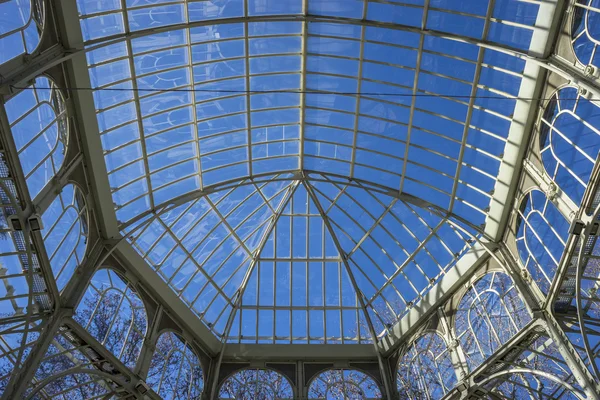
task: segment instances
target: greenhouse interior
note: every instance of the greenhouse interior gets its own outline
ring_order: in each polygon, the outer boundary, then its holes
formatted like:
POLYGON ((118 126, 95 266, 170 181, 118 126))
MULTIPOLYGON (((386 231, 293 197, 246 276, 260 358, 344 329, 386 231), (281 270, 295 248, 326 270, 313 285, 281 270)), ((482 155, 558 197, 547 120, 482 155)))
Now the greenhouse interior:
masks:
POLYGON ((392 400, 527 399, 600 400, 600 65, 600 0, 0 0, 0 395, 2 400, 175 399, 180 400, 387 399, 392 400))

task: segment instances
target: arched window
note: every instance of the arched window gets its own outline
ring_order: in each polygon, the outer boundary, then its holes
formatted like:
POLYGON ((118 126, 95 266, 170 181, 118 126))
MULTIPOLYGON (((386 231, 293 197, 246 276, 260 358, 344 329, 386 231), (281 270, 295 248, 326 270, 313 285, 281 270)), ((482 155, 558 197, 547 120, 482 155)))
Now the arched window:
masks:
POLYGON ((457 336, 467 357, 470 370, 473 370, 496 351, 499 347, 522 329, 531 319, 530 315, 523 301, 509 276, 500 272, 492 272, 484 276, 473 284, 469 290, 463 296, 457 310, 455 326, 457 336))
POLYGON ((521 261, 541 290, 547 294, 564 249, 568 234, 568 221, 548 199, 544 193, 537 189, 527 193, 521 203, 517 218, 517 246, 521 261))
POLYGON ((23 53, 30 54, 38 47, 43 32, 45 16, 44 4, 44 0, 22 0, 0 2, 0 65, 23 53))
POLYGON ((600 3, 596 0, 577 0, 575 7, 573 18, 573 24, 571 30, 571 35, 573 50, 578 60, 584 65, 592 65, 600 66, 600 55, 597 50, 597 47, 600 42, 600 29, 597 21, 600 16, 600 3))
POLYGON ((581 201, 585 191, 600 148, 600 109, 597 104, 577 95, 577 89, 573 87, 565 87, 556 92, 552 97, 544 112, 540 126, 540 147, 544 166, 547 173, 570 198, 579 205, 581 201))
POLYGON ((219 399, 232 399, 255 400, 267 399, 280 400, 293 398, 293 390, 291 385, 287 379, 282 375, 274 371, 265 369, 245 369, 235 373, 226 380, 222 385, 219 392, 219 399))
POLYGON ((74 318, 95 338, 117 357, 129 368, 133 368, 136 364, 147 329, 147 315, 142 301, 132 286, 111 269, 100 269, 94 275, 76 311, 74 318))
POLYGON ((159 394, 162 398, 169 399, 175 398, 180 399, 199 399, 203 390, 204 384, 203 374, 199 358, 191 348, 189 344, 173 332, 166 332, 161 335, 158 340, 156 346, 156 350, 152 358, 148 375, 146 381, 155 392, 159 394))
POLYGON ((31 198, 34 198, 55 175, 63 163, 67 147, 68 133, 67 113, 64 98, 51 79, 44 76, 39 76, 33 85, 23 90, 6 102, 5 107, 21 166, 26 179, 31 198))
POLYGON ((419 337, 410 347, 400 360, 397 375, 397 386, 401 399, 419 400, 424 397, 428 399, 440 399, 451 389, 456 385, 457 381, 456 375, 446 343, 438 333, 428 332, 419 337))
POLYGON ((349 370, 338 369, 334 370, 328 370, 317 375, 311 382, 308 393, 308 399, 315 399, 342 400, 351 399, 381 399, 382 395, 379 386, 371 377, 364 373, 354 370, 349 370))
POLYGON ((87 209, 83 195, 78 187, 72 184, 67 184, 42 216, 44 227, 42 233, 46 250, 58 288, 62 290, 66 285, 76 269, 81 263, 85 254, 88 232, 88 220, 87 209))

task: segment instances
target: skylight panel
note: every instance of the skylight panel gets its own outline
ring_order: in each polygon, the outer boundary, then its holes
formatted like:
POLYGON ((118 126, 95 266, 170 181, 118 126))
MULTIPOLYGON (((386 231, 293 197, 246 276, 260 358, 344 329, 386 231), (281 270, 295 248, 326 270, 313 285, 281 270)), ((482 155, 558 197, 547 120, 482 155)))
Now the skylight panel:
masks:
POLYGON ((241 343, 364 343, 373 339, 360 325, 371 325, 380 338, 435 285, 471 246, 470 236, 456 229, 449 219, 469 221, 470 233, 479 234, 490 208, 525 71, 523 59, 487 48, 495 45, 528 51, 535 32, 539 5, 510 0, 474 3, 441 0, 371 1, 272 0, 175 1, 110 3, 102 6, 80 2, 81 22, 84 30, 101 21, 120 20, 113 31, 87 31, 88 61, 110 185, 121 227, 128 229, 144 220, 147 225, 130 241, 167 283, 217 336, 241 343), (321 269, 322 301, 315 310, 309 308, 311 263, 321 269), (341 290, 353 291, 354 304, 346 306, 339 299, 341 290), (300 309, 293 308, 295 289, 306 288, 300 309), (257 297, 247 301, 239 297, 248 283, 257 297), (297 209, 296 193, 303 193, 308 209, 297 209), (337 288, 339 301, 326 304, 330 288, 337 288), (321 250, 312 246, 311 237, 327 242, 321 250), (122 44, 101 41, 108 37, 122 44), (161 209, 176 207, 163 215, 161 209), (263 293, 257 287, 274 289, 263 293))
POLYGON ((273 229, 258 256, 258 260, 245 288, 243 298, 229 340, 244 343, 358 343, 368 341, 359 328, 358 321, 365 318, 360 309, 357 295, 331 235, 314 201, 303 184, 299 184, 286 204, 273 229), (261 321, 258 327, 251 321, 261 321))
POLYGON ((365 2, 364 0, 310 0, 308 3, 308 12, 312 14, 340 17, 354 18, 358 19, 362 18, 364 12, 365 2))
MULTIPOLYGON (((162 203, 186 192, 256 174, 305 168, 347 175, 410 192, 444 208, 459 203, 485 211, 489 182, 475 182, 473 173, 464 177, 466 187, 457 182, 462 165, 483 169, 491 176, 498 172, 485 169, 489 162, 477 163, 485 152, 474 158, 467 151, 447 153, 451 146, 441 150, 442 154, 424 152, 418 161, 412 144, 425 132, 449 137, 465 147, 476 130, 499 138, 507 135, 510 121, 497 113, 512 115, 510 104, 520 85, 520 74, 503 68, 514 68, 501 57, 502 66, 480 65, 478 46, 439 38, 423 37, 423 54, 417 58, 420 41, 418 34, 368 27, 355 31, 342 25, 336 31, 331 23, 323 25, 323 34, 312 28, 303 33, 302 24, 295 22, 251 22, 246 25, 230 24, 171 31, 133 39, 130 47, 141 54, 134 56, 131 70, 126 59, 92 66, 95 75, 109 67, 123 72, 112 76, 111 83, 138 90, 131 103, 129 92, 104 100, 105 107, 99 114, 101 128, 106 134, 137 120, 145 139, 138 138, 141 157, 156 157, 186 143, 190 156, 149 170, 145 163, 145 188, 138 184, 137 196, 116 196, 133 200, 119 205, 134 210, 162 203), (471 95, 505 97, 508 105, 498 110, 487 110, 471 95), (254 141, 257 132, 278 131, 282 126, 286 132, 286 139, 254 141), (171 131, 188 132, 191 128, 192 142, 177 142, 171 131), (340 137, 311 137, 311 132, 320 132, 324 129, 337 129, 340 137), (167 141, 161 151, 158 147, 160 137, 167 141), (176 175, 178 179, 169 185, 161 186, 176 175), (247 38, 236 39, 247 30, 247 38), (426 181, 440 182, 432 187, 426 181)), ((492 140, 498 148, 487 151, 499 155, 504 144, 492 140)))
POLYGON ((263 245, 266 233, 281 209, 290 192, 289 184, 277 182, 244 185, 225 192, 196 200, 158 217, 131 240, 133 245, 171 287, 199 316, 217 335, 222 335, 235 305, 234 297, 248 270, 254 263, 255 254, 263 245))

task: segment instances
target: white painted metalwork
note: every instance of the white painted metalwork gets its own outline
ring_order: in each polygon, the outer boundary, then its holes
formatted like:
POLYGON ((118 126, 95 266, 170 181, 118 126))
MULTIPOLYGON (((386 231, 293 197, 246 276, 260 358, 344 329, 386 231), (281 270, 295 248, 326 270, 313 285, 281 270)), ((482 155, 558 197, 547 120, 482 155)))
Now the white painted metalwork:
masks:
POLYGON ((595 230, 596 146, 576 142, 558 114, 568 115, 597 136, 595 124, 597 95, 595 1, 496 0, 477 2, 350 0, 178 0, 167 2, 36 2, 18 1, 0 2, 0 9, 17 9, 21 14, 0 31, 0 48, 14 34, 26 45, 0 68, 0 123, 4 165, 0 168, 3 216, 23 231, 0 227, 4 235, 0 276, 0 385, 4 398, 39 397, 85 398, 167 396, 177 387, 179 396, 277 398, 324 395, 311 392, 310 383, 343 370, 374 378, 369 395, 341 372, 325 385, 333 397, 467 398, 471 396, 597 399, 598 332, 595 230), (563 8, 572 12, 565 26, 577 60, 565 60, 565 52, 554 45, 563 8), (548 102, 539 97, 545 83, 559 78, 571 82, 548 102), (44 26, 53 26, 62 43, 35 50, 44 26), (547 108, 540 122, 540 155, 529 148, 539 104, 547 108), (584 169, 554 146, 561 138, 587 163, 584 169), (512 259, 503 240, 515 240, 524 266, 512 259), (40 235, 28 222, 43 213, 44 228, 40 235), (541 190, 522 187, 521 169, 541 190), (104 286, 93 274, 112 273, 104 286), (171 340, 169 347, 158 334, 166 329, 171 340), (104 301, 109 290, 119 291, 113 301, 104 301), (526 267, 543 294, 521 269, 526 267), (575 177, 576 191, 564 179, 575 177), (47 103, 54 115, 39 110, 47 103), (549 167, 548 154, 557 162, 549 167))

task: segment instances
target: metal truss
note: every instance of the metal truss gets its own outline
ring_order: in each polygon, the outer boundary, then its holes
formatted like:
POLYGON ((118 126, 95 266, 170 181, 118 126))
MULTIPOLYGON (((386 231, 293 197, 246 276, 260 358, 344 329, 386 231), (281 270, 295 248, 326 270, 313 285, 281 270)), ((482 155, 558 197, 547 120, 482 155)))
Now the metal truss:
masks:
MULTIPOLYGON (((475 378, 483 373, 489 381, 499 376, 485 373, 492 363, 520 345, 520 341, 537 326, 543 326, 551 340, 559 345, 560 352, 588 399, 598 399, 598 368, 593 361, 598 352, 585 337, 589 333, 597 334, 596 322, 587 320, 582 303, 598 300, 594 292, 582 292, 582 286, 589 277, 584 274, 596 237, 600 212, 591 205, 599 202, 590 198, 590 213, 581 211, 562 193, 555 203, 563 213, 581 221, 584 227, 581 237, 571 239, 548 299, 542 298, 536 288, 522 277, 518 263, 500 240, 508 221, 507 203, 518 187, 517 177, 525 146, 515 146, 514 159, 503 164, 500 180, 503 186, 496 188, 490 213, 494 215, 487 225, 496 227, 480 232, 485 239, 474 237, 475 244, 420 302, 420 307, 412 308, 391 330, 392 334, 379 341, 369 319, 369 331, 375 345, 307 345, 302 350, 286 345, 254 345, 232 344, 217 339, 155 273, 122 236, 121 230, 141 221, 143 227, 163 212, 185 203, 241 184, 242 180, 204 187, 199 191, 184 195, 165 204, 154 204, 149 211, 124 224, 117 222, 101 146, 91 92, 73 91, 70 105, 82 151, 35 199, 29 199, 23 174, 16 167, 13 174, 24 208, 16 210, 22 220, 47 208, 57 192, 84 163, 91 190, 89 198, 99 230, 98 240, 89 244, 85 265, 60 297, 53 280, 48 278, 48 290, 57 304, 52 314, 44 321, 41 336, 32 349, 29 357, 5 391, 4 398, 19 398, 25 391, 45 353, 61 329, 69 331, 76 347, 92 349, 90 364, 96 367, 104 365, 118 384, 135 398, 143 398, 136 386, 147 371, 162 314, 169 313, 212 360, 205 391, 206 399, 217 394, 221 364, 247 362, 262 365, 269 361, 295 360, 298 366, 305 361, 334 361, 340 366, 350 353, 355 361, 377 363, 387 397, 395 398, 394 371, 389 362, 399 346, 418 329, 418 324, 430 316, 456 292, 490 256, 506 267, 536 317, 534 323, 497 351, 496 356, 469 375, 464 371, 465 358, 459 351, 452 354, 460 376, 474 390, 483 384, 475 378), (133 373, 68 316, 83 294, 87 282, 98 267, 116 260, 131 271, 131 276, 162 305, 155 315, 138 364, 133 373), (583 348, 591 362, 585 363, 562 331, 562 321, 579 324, 583 338, 583 348), (556 303, 567 298, 576 302, 576 310, 557 314, 556 303), (559 290, 566 287, 570 289, 569 293, 559 290)), ((420 28, 360 19, 324 17, 309 15, 305 3, 303 15, 291 17, 251 17, 223 19, 217 23, 296 21, 302 23, 305 32, 310 22, 331 22, 360 26, 364 36, 365 27, 374 26, 453 39, 509 54, 534 64, 525 96, 536 97, 545 78, 539 69, 555 73, 600 97, 600 88, 597 82, 555 56, 547 56, 544 51, 534 55, 462 36, 427 30, 425 17, 420 28)), ((71 87, 91 87, 80 28, 71 22, 79 19, 71 3, 63 0, 53 2, 64 42, 28 59, 25 65, 13 72, 0 69, 0 94, 8 96, 19 86, 52 67, 65 64, 71 87)), ((397 190, 352 178, 346 185, 370 184, 382 193, 435 212, 447 221, 454 219, 469 225, 467 221, 446 210, 397 190)), ((112 37, 88 44, 97 46, 124 41, 164 31, 214 24, 215 20, 160 28, 112 37)), ((521 130, 510 134, 508 142, 525 143, 534 122, 533 103, 527 101, 517 113, 523 117, 521 130)), ((330 233, 332 227, 310 184, 310 171, 301 167, 292 171, 292 181, 307 182, 308 193, 319 209, 330 233)), ((41 237, 33 234, 33 244, 41 259, 40 264, 45 276, 52 277, 41 237)), ((545 191, 552 183, 529 162, 523 167, 545 191)), ((246 250, 252 262, 234 303, 239 308, 245 285, 258 259, 258 253, 246 250)), ((283 210, 277 210, 262 240, 263 245, 283 210)), ((4 142, 10 135, 6 115, 0 114, 4 142)), ((19 163, 8 139, 7 157, 13 166, 19 163)), ((364 309, 366 305, 356 282, 351 280, 364 309)), ((446 317, 441 315, 448 329, 448 341, 454 341, 446 317)), ((329 174, 328 179, 343 181, 345 177, 329 174)), ((352 277, 347 259, 343 259, 344 266, 352 277)), ((252 178, 260 181, 261 174, 253 174, 252 178)), ((511 372, 531 372, 512 368, 511 372)), ((230 329, 235 311, 227 324, 230 329)), ((600 179, 596 172, 592 181, 600 179)))

